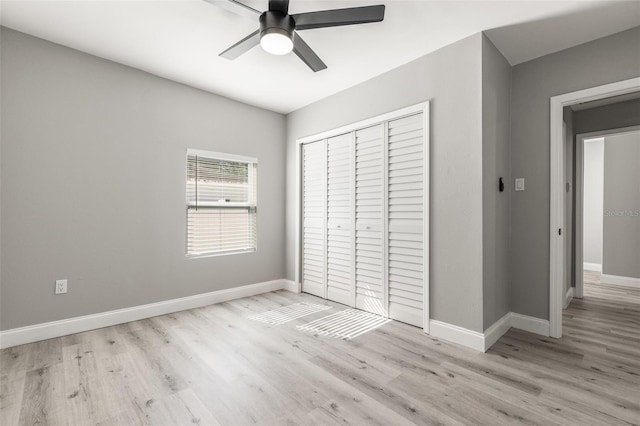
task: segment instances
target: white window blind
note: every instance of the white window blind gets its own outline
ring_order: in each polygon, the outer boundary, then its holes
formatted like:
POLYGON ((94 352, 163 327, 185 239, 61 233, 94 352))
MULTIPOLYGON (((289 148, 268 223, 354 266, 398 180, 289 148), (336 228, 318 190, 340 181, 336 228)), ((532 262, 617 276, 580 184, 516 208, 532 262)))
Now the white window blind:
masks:
POLYGON ((186 202, 187 206, 187 256, 195 256, 255 251, 257 246, 256 218, 257 214, 257 163, 255 159, 203 151, 188 150, 187 157, 186 202))

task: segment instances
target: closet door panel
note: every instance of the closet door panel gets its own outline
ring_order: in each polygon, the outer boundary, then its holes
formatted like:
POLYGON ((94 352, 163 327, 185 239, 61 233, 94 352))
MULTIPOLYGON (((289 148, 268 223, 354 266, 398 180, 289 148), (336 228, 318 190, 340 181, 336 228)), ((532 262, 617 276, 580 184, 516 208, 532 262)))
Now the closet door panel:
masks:
POLYGON ((389 317, 418 326, 423 326, 424 278, 424 163, 423 117, 421 113, 389 122, 388 127, 388 264, 389 317))
POLYGON ((428 191, 425 187, 424 116, 418 113, 303 146, 303 169, 302 278, 304 291, 360 309, 418 326, 424 326, 425 275, 427 271, 425 259, 425 207, 428 191))
POLYGON ((353 305, 353 292, 354 288, 353 279, 354 266, 352 237, 353 225, 353 163, 352 154, 353 146, 352 141, 353 135, 349 133, 328 139, 327 144, 327 281, 327 298, 334 301, 348 305, 353 305))
POLYGON ((387 316, 384 293, 384 202, 384 126, 380 124, 372 127, 356 131, 355 137, 356 141, 355 178, 356 182, 355 201, 356 230, 355 235, 356 243, 356 307, 363 310, 381 315, 387 316))
POLYGON ((326 268, 325 218, 326 214, 325 175, 325 145, 324 140, 303 145, 302 150, 303 173, 302 192, 302 208, 303 212, 302 229, 302 291, 325 298, 326 268))

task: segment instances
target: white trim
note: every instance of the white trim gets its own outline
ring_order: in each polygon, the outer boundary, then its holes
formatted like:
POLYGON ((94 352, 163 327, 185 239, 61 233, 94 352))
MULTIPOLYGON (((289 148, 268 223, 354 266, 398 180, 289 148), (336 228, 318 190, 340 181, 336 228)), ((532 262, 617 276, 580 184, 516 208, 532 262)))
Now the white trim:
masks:
POLYGON ((607 284, 611 284, 621 286, 635 288, 640 288, 640 278, 622 276, 606 274, 601 274, 601 283, 607 284))
POLYGON ((583 272, 585 270, 591 271, 602 272, 602 264, 595 263, 583 262, 583 267, 581 272, 583 272))
POLYGON ((499 340, 511 327, 511 317, 513 313, 509 312, 498 320, 484 332, 484 350, 485 352, 499 340))
POLYGON ((488 328, 482 333, 471 330, 451 324, 436 320, 430 320, 430 335, 437 338, 464 346, 478 351, 485 352, 492 346, 511 328, 517 329, 544 336, 549 336, 549 321, 512 312, 508 312, 488 328))
POLYGON ((551 323, 557 325, 552 334, 555 337, 561 337, 562 316, 562 288, 564 284, 563 276, 564 262, 564 236, 560 233, 564 226, 564 164, 563 160, 564 150, 561 124, 563 119, 562 110, 563 105, 556 102, 551 97, 550 142, 550 227, 549 231, 550 243, 550 278, 550 292, 549 309, 551 323))
POLYGON ((583 261, 584 257, 584 161, 584 140, 580 138, 580 135, 576 135, 575 142, 575 161, 574 206, 575 214, 574 239, 575 243, 574 248, 574 256, 575 260, 574 269, 574 282, 575 288, 574 293, 574 297, 579 298, 583 298, 584 279, 584 270, 587 269, 583 261))
POLYGON ((302 219, 303 209, 302 204, 303 200, 302 193, 302 185, 301 181, 302 177, 302 145, 297 143, 295 147, 296 153, 296 161, 295 165, 296 169, 295 190, 295 215, 294 219, 295 223, 295 238, 294 243, 295 247, 294 258, 294 281, 301 290, 302 280, 301 274, 302 268, 301 264, 302 258, 301 254, 302 246, 302 219))
POLYGON ((280 279, 216 291, 154 303, 61 320, 38 324, 6 330, 0 332, 0 348, 4 348, 101 328, 199 307, 283 289, 290 289, 286 280, 280 279))
POLYGON ((299 283, 297 285, 296 282, 291 280, 283 279, 283 289, 294 293, 300 293, 301 289, 299 283))
POLYGON ((630 93, 640 89, 640 77, 586 89, 557 96, 550 97, 550 232, 549 295, 549 332, 552 337, 558 338, 562 336, 562 301, 565 296, 563 289, 564 263, 564 235, 558 237, 558 229, 564 229, 564 166, 563 157, 564 151, 562 131, 563 107, 579 103, 630 93))
POLYGON ((430 335, 434 337, 461 345, 481 352, 485 352, 503 336, 511 327, 511 317, 512 313, 508 312, 491 326, 483 333, 478 332, 451 324, 436 320, 430 320, 430 335))
POLYGON ((323 187, 323 247, 327 249, 323 254, 323 260, 324 294, 323 298, 328 299, 328 245, 328 167, 328 139, 323 139, 323 156, 322 160, 323 170, 323 178, 322 176, 323 187))
POLYGON ((187 148, 187 155, 194 155, 219 160, 228 161, 249 163, 253 163, 258 164, 258 158, 232 154, 215 152, 206 150, 195 149, 187 148))
POLYGON ((563 308, 565 309, 568 307, 574 296, 575 287, 569 287, 569 288, 566 293, 563 308))
POLYGON ((485 338, 483 333, 470 330, 454 325, 435 320, 430 320, 430 335, 434 337, 458 344, 478 351, 485 352, 485 338))
POLYGON ((428 112, 428 101, 427 101, 377 116, 346 125, 335 129, 333 129, 316 134, 300 138, 296 140, 297 144, 302 144, 316 141, 348 133, 387 121, 400 118, 417 113, 425 111, 428 112))
POLYGON ((430 331, 430 246, 431 242, 430 235, 430 199, 431 195, 430 178, 430 102, 425 102, 423 112, 423 135, 424 141, 423 154, 423 167, 424 171, 423 182, 424 199, 423 214, 423 232, 424 236, 423 251, 424 255, 423 266, 423 280, 424 284, 423 293, 423 331, 428 334, 430 331))
POLYGON ((511 312, 511 326, 514 328, 537 334, 544 336, 550 336, 550 325, 549 321, 533 317, 515 313, 511 312))
MULTIPOLYGON (((389 121, 385 121, 381 123, 383 128, 382 153, 382 163, 383 167, 382 178, 383 182, 382 195, 382 264, 382 304, 386 318, 390 318, 389 276, 389 121)), ((427 194, 426 190, 424 193, 427 194)))
POLYGON ((192 259, 198 259, 214 257, 233 255, 248 253, 256 252, 258 248, 252 248, 248 249, 228 250, 216 252, 208 252, 200 254, 185 254, 185 259, 191 260, 192 259))

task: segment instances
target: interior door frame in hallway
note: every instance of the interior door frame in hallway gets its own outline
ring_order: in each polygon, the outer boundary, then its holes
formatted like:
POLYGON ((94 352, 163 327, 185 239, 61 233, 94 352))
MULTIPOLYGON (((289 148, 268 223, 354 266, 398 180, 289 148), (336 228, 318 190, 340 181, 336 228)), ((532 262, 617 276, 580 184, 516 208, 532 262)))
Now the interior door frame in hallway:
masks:
MULTIPOLYGON (((296 144, 295 204, 296 208, 295 221, 295 286, 298 292, 302 292, 302 257, 301 253, 302 245, 302 211, 303 205, 302 182, 303 172, 302 161, 303 145, 361 129, 381 123, 419 113, 423 113, 424 173, 423 179, 424 191, 424 244, 423 248, 424 256, 423 263, 424 267, 423 276, 423 331, 429 334, 430 311, 430 222, 430 102, 427 101, 410 106, 323 132, 297 139, 296 144)), ((388 221, 387 216, 383 220, 388 221)))
POLYGON ((550 227, 549 231, 550 239, 549 274, 549 310, 550 336, 556 338, 562 337, 562 312, 565 298, 563 280, 565 272, 564 256, 565 244, 565 208, 564 204, 565 190, 564 175, 565 171, 563 133, 563 108, 572 105, 625 94, 640 90, 640 77, 603 85, 551 97, 550 102, 550 227))
POLYGON ((576 171, 575 192, 576 196, 575 211, 575 232, 574 236, 575 242, 575 288, 574 297, 579 298, 583 298, 584 288, 584 203, 584 163, 585 141, 617 135, 638 132, 640 131, 640 126, 632 126, 622 128, 605 130, 579 134, 576 135, 576 149, 575 153, 576 163, 576 171))

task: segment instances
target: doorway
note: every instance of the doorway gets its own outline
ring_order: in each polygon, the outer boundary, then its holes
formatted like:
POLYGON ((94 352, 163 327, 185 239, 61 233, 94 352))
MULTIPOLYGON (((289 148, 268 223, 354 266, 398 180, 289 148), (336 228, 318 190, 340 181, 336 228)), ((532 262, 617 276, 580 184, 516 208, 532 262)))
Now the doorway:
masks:
POLYGON ((626 128, 586 133, 576 135, 576 195, 575 214, 576 220, 575 231, 575 297, 583 298, 585 281, 594 284, 602 283, 640 288, 640 274, 633 265, 640 249, 637 245, 640 230, 629 228, 640 219, 633 221, 640 215, 637 188, 637 165, 640 160, 640 125, 626 128), (605 185, 605 168, 607 177, 605 185), (605 258, 608 264, 605 269, 605 258))
POLYGON ((562 338, 562 312, 566 299, 565 285, 568 269, 572 263, 566 261, 566 201, 566 194, 567 189, 565 155, 565 139, 563 123, 563 108, 569 106, 632 93, 640 91, 640 78, 632 79, 552 97, 550 101, 550 234, 550 286, 549 303, 550 337, 562 338))

